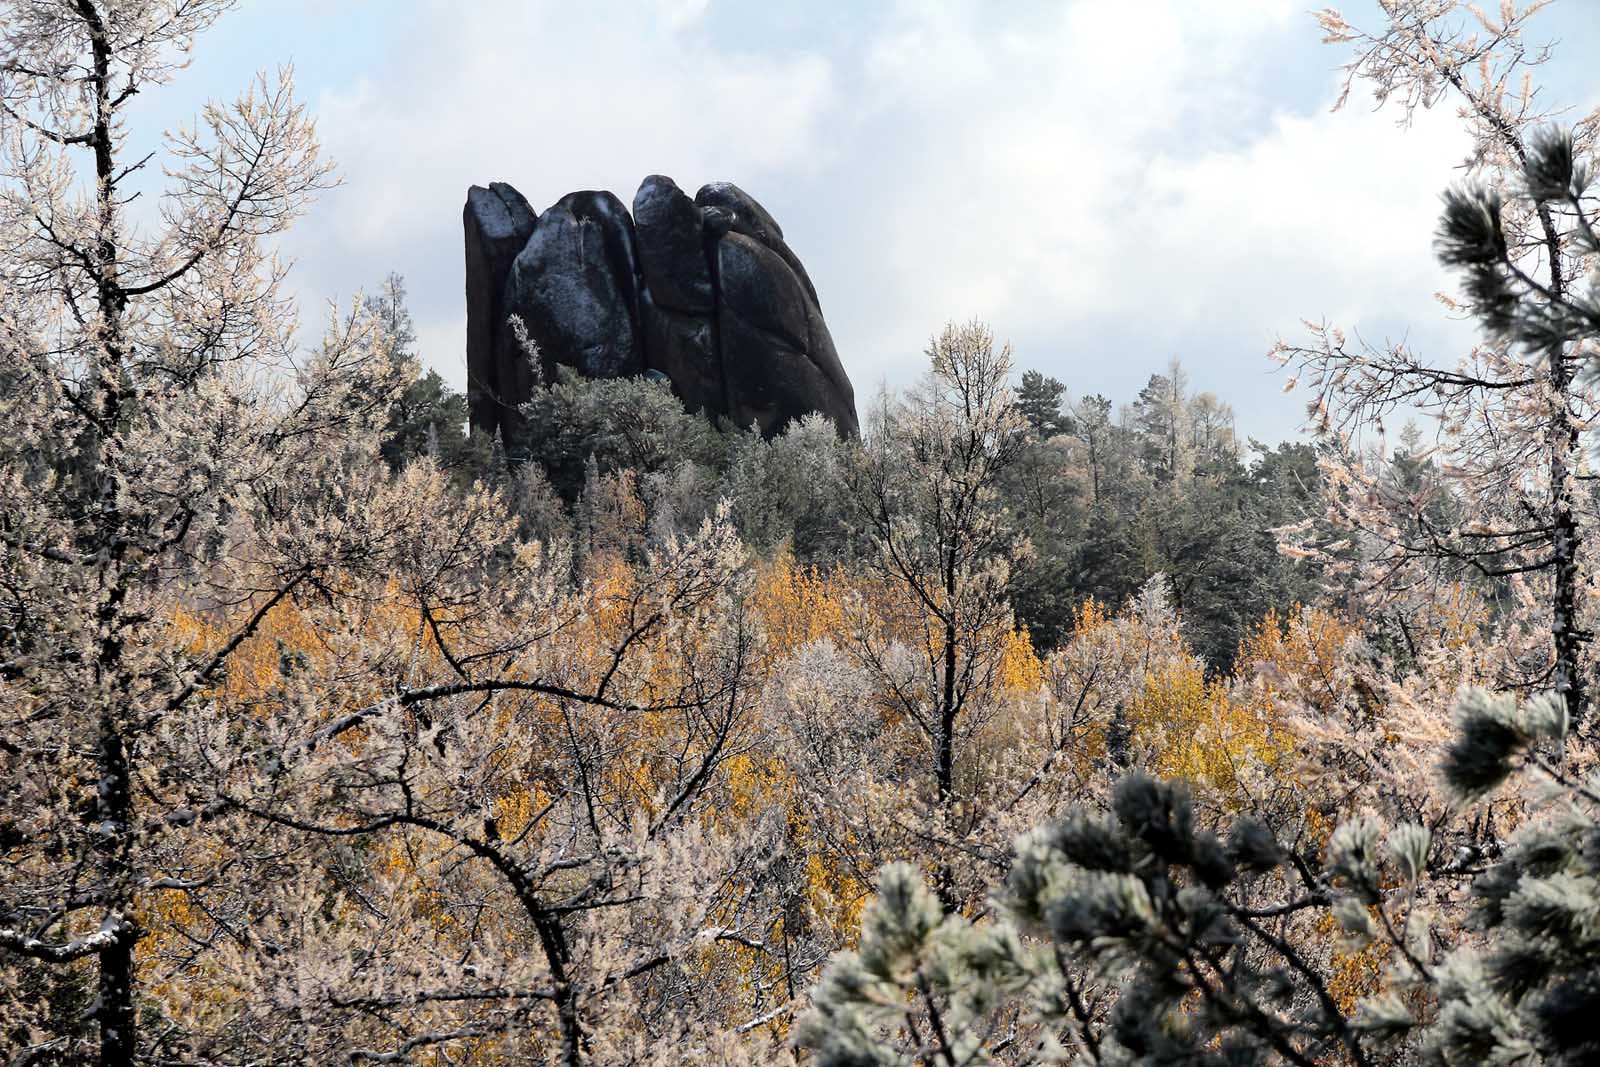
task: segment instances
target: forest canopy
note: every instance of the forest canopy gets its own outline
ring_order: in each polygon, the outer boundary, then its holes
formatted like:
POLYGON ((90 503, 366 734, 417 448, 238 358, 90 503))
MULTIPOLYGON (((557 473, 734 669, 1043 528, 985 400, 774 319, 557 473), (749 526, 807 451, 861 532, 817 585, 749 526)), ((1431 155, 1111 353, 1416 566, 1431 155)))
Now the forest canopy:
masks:
POLYGON ((1457 108, 1474 149, 1465 177, 1444 194, 1435 242, 1481 341, 1453 363, 1314 322, 1271 352, 1309 404, 1306 440, 1241 442, 1227 398, 1196 390, 1175 357, 1133 397, 1080 395, 974 319, 935 325, 918 382, 879 399, 855 438, 813 415, 770 435, 690 413, 661 380, 557 377, 525 406, 526 456, 468 430, 466 399, 425 363, 399 275, 333 311, 309 348, 272 243, 335 178, 289 73, 259 77, 167 137, 160 225, 134 225, 127 206, 147 160, 125 117, 135 95, 160 92, 231 4, 225 0, 13 0, 0 6, 0 500, 0 1053, 8 1064, 518 1063, 1089 1064, 1580 1064, 1600 1059, 1600 890, 1592 637, 1596 502, 1586 430, 1595 409, 1600 236, 1591 163, 1600 114, 1576 119, 1520 88, 1548 54, 1523 39, 1529 10, 1393 0, 1373 27, 1317 16, 1350 77, 1393 109, 1457 108), (1385 447, 1363 432, 1397 417, 1415 423, 1385 447))

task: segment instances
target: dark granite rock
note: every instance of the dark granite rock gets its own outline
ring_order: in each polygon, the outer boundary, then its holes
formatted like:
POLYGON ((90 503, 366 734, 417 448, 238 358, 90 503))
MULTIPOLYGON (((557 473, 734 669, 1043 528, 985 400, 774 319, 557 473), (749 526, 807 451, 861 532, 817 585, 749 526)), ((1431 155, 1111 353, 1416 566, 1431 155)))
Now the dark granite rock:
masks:
POLYGON ((713 182, 700 187, 693 202, 706 214, 708 227, 715 237, 730 231, 752 237, 769 247, 783 240, 782 229, 768 211, 755 199, 735 184, 728 182, 713 182))
POLYGON ((816 410, 830 417, 843 433, 859 433, 852 390, 825 324, 800 278, 776 252, 753 238, 733 231, 718 241, 719 341, 730 416, 741 425, 758 425, 765 434, 777 433, 791 420, 816 410))
POLYGON ((714 240, 731 231, 751 237, 779 255, 803 284, 813 304, 820 305, 815 288, 797 255, 786 245, 781 227, 762 205, 738 186, 728 182, 714 182, 703 186, 697 193, 695 202, 703 209, 707 237, 714 240))
POLYGON ((714 309, 713 281, 702 234, 703 220, 701 209, 668 177, 654 174, 642 183, 633 201, 633 213, 640 266, 644 285, 660 308, 683 312, 710 314, 714 309))
MULTIPOLYGON (((639 326, 637 267, 632 222, 623 204, 610 192, 580 192, 568 195, 541 216, 506 278, 502 303, 504 316, 519 315, 540 356, 539 374, 546 383, 554 380, 557 365, 572 367, 588 378, 636 376, 645 370, 639 326)), ((497 345, 502 391, 509 404, 520 404, 530 396, 535 377, 509 326, 501 325, 497 345)), ((521 436, 513 418, 506 444, 509 451, 515 451, 513 439, 521 436)))
POLYGON ((500 421, 500 388, 496 344, 504 279, 535 226, 536 216, 524 197, 508 184, 496 182, 487 187, 470 186, 464 210, 467 322, 467 392, 472 424, 492 434, 500 421))
POLYGON ((711 316, 681 312, 655 304, 653 291, 647 290, 641 294, 641 313, 648 365, 667 375, 688 410, 700 410, 713 417, 728 414, 726 390, 715 319, 711 316))
POLYGON ((849 435, 859 432, 852 391, 819 308, 814 288, 775 220, 756 200, 731 183, 711 183, 691 201, 668 177, 647 177, 634 200, 634 219, 612 193, 571 193, 538 218, 508 185, 470 191, 466 213, 469 378, 474 383, 473 426, 500 432, 512 456, 523 452, 527 438, 515 408, 563 365, 593 378, 664 374, 687 407, 776 434, 790 421, 817 410, 849 435), (539 354, 538 365, 527 358, 505 320, 518 314, 539 354))

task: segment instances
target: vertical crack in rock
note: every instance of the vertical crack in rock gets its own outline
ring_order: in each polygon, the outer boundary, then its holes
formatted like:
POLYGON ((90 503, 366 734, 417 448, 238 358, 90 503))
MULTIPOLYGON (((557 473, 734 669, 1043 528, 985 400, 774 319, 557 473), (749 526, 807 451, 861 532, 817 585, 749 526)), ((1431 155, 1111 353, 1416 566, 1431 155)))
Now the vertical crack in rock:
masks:
POLYGON ((716 320, 716 286, 704 242, 703 211, 667 177, 655 175, 645 179, 634 198, 633 211, 642 280, 641 305, 645 328, 646 354, 649 366, 666 374, 687 408, 715 417, 729 414, 716 320))
POLYGON ((536 215, 521 194, 508 184, 496 182, 487 187, 470 186, 463 212, 467 317, 467 393, 472 426, 492 435, 501 424, 503 412, 497 345, 498 324, 503 320, 502 303, 503 282, 535 227, 536 215))
POLYGON ((859 433, 852 389, 822 315, 814 286, 776 221, 752 196, 729 182, 708 183, 691 200, 669 177, 653 174, 640 185, 631 212, 611 192, 575 192, 537 216, 517 191, 503 182, 470 189, 464 214, 468 325, 467 362, 472 424, 476 432, 500 433, 511 456, 522 455, 528 437, 517 408, 562 365, 592 379, 663 373, 687 408, 776 435, 790 421, 816 411, 828 416, 843 434, 859 433), (541 367, 530 366, 505 320, 519 315, 540 352, 541 367))

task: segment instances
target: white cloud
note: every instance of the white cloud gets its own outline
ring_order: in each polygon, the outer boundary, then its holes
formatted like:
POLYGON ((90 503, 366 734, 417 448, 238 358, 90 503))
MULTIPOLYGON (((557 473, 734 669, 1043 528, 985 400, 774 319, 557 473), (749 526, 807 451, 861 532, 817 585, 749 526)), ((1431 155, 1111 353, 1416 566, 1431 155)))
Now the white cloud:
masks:
POLYGON ((676 31, 685 29, 699 22, 704 18, 709 7, 709 0, 655 0, 657 23, 667 29, 676 31))
MULTIPOLYGON (((1396 129, 1392 115, 1353 108, 1333 115, 1320 105, 1303 114, 1245 94, 1240 72, 1257 53, 1306 28, 1285 23, 1286 5, 1265 4, 1220 23, 1186 4, 1151 2, 1129 17, 1124 7, 1083 3, 1058 16, 997 30, 941 12, 897 31, 872 52, 869 69, 887 124, 916 133, 881 148, 870 169, 844 180, 874 189, 873 207, 853 222, 871 235, 843 255, 871 256, 881 284, 849 287, 829 322, 879 360, 876 370, 898 378, 918 368, 919 341, 947 317, 982 316, 1019 341, 1019 359, 1058 375, 1076 390, 1127 396, 1172 353, 1190 362, 1196 382, 1233 400, 1273 433, 1291 431, 1299 404, 1279 396, 1264 354, 1277 332, 1294 334, 1302 317, 1335 316, 1354 324, 1441 323, 1429 294, 1445 281, 1429 249, 1438 194, 1464 150, 1449 115, 1422 115, 1411 130, 1396 129)), ((1447 325, 1423 337, 1444 343, 1461 335, 1447 325)), ((851 265, 834 262, 817 270, 823 279, 851 265)))
MULTIPOLYGON (((303 292, 348 291, 396 268, 407 275, 423 337, 442 341, 461 323, 460 209, 468 184, 512 180, 539 209, 573 188, 611 188, 626 201, 648 172, 676 173, 691 182, 732 175, 751 182, 808 171, 831 157, 822 116, 838 107, 831 63, 814 53, 773 56, 717 50, 693 28, 705 4, 665 3, 659 21, 627 16, 626 10, 509 0, 428 4, 386 67, 365 70, 352 83, 325 87, 313 103, 325 149, 339 162, 345 185, 327 196, 287 245, 300 261, 298 282, 303 292)), ((461 338, 430 353, 442 372, 459 379, 461 338)))
POLYGON ((919 370, 922 341, 947 318, 981 314, 1019 342, 1018 357, 1084 390, 1127 396, 1172 353, 1184 356, 1197 383, 1259 413, 1266 432, 1288 432, 1297 404, 1279 397, 1262 355, 1276 333, 1322 313, 1352 321, 1439 323, 1428 294, 1442 282, 1428 246, 1437 195, 1463 151, 1448 115, 1425 115, 1410 131, 1359 107, 1331 115, 1333 51, 1316 71, 1279 71, 1275 57, 1316 37, 1312 23, 1288 0, 1052 4, 1002 9, 974 2, 904 3, 890 14, 816 13, 817 33, 762 36, 726 21, 749 14, 690 0, 657 0, 647 13, 617 4, 426 2, 387 60, 322 91, 315 104, 325 142, 348 179, 294 240, 306 292, 346 291, 398 268, 410 281, 425 347, 441 371, 458 378, 462 327, 459 211, 467 183, 510 179, 541 208, 569 189, 610 187, 626 201, 646 173, 668 172, 689 188, 718 177, 743 183, 771 207, 816 279, 836 340, 863 397, 882 375, 901 382, 919 370))

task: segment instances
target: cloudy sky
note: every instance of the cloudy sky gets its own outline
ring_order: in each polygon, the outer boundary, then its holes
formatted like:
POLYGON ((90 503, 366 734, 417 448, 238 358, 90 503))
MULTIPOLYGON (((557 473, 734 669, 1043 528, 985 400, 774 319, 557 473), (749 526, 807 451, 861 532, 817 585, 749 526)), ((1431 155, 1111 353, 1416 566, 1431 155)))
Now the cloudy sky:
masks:
MULTIPOLYGON (((1174 355, 1187 365, 1195 385, 1235 404, 1242 431, 1273 440, 1296 432, 1301 408, 1265 356, 1275 337, 1301 334, 1301 319, 1326 317, 1376 340, 1404 335, 1422 352, 1450 361, 1471 336, 1430 295, 1450 283, 1429 254, 1437 200, 1465 149, 1448 108, 1398 129, 1398 114, 1359 103, 1332 114, 1344 53, 1321 43, 1306 0, 1057 0, 1040 3, 769 0, 248 0, 201 41, 194 64, 173 86, 140 100, 136 134, 189 118, 206 97, 232 97, 254 71, 289 61, 343 179, 284 242, 307 313, 397 271, 406 276, 426 361, 459 386, 463 382, 464 310, 460 210, 468 184, 510 180, 540 210, 571 189, 610 188, 627 202, 645 174, 665 172, 690 191, 713 179, 736 181, 770 208, 808 268, 859 398, 919 375, 926 338, 948 319, 981 316, 1014 342, 1018 364, 1059 377, 1076 396, 1097 391, 1124 402, 1174 355)), ((1562 42, 1544 77, 1553 101, 1593 107, 1600 85, 1587 58, 1600 51, 1600 2, 1563 0, 1539 17, 1536 35, 1562 42)), ((1353 23, 1377 24, 1373 0, 1354 0, 1342 8, 1353 23)))

